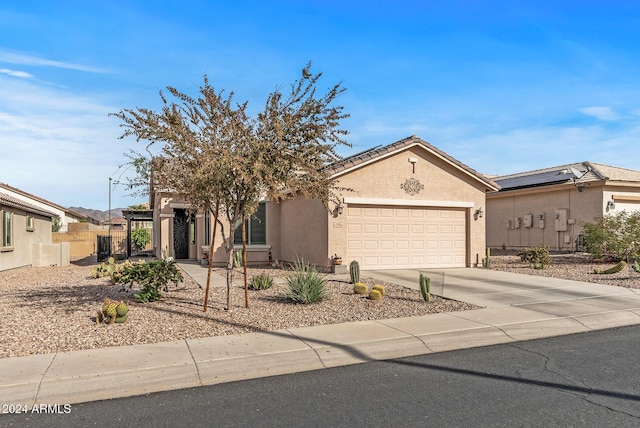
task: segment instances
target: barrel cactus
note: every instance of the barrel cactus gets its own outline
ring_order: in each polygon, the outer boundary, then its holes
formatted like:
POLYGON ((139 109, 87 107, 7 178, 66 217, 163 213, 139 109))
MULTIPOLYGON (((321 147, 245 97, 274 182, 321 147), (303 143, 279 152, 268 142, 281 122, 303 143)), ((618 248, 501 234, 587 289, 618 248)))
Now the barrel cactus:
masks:
POLYGON ((380 284, 377 284, 372 287, 372 290, 376 290, 380 291, 380 292, 384 297, 385 293, 385 289, 384 286, 380 284))
POLYGON ((354 293, 358 294, 363 295, 367 294, 369 291, 368 287, 366 284, 358 282, 354 284, 353 289, 354 293))
POLYGON ((373 300, 378 301, 382 299, 382 293, 378 290, 373 289, 369 294, 369 299, 373 300))

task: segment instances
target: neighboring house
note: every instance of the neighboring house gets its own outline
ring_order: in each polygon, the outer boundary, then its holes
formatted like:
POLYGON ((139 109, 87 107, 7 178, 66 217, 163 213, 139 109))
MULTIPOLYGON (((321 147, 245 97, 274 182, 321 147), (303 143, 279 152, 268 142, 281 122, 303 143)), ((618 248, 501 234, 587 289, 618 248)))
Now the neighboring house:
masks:
MULTIPOLYGON (((483 215, 486 193, 500 189, 494 182, 417 137, 413 136, 387 146, 373 149, 347 158, 330 166, 330 171, 340 187, 353 189, 340 194, 340 204, 330 206, 330 213, 320 201, 298 197, 277 203, 262 202, 256 215, 248 221, 248 262, 255 263, 276 260, 293 261, 300 256, 318 266, 329 268, 333 254, 341 256, 345 264, 357 259, 362 269, 466 267, 476 265, 485 252, 485 219, 483 215)), ((211 213, 190 214, 188 204, 174 193, 151 190, 151 205, 154 215, 154 240, 158 257, 163 250, 179 259, 200 259, 206 256, 213 226, 211 213)), ((215 239, 214 264, 224 264, 225 256, 218 228, 215 239)), ((239 226, 236 230, 236 246, 240 248, 239 226)))
POLYGON ((56 214, 8 194, 0 189, 0 271, 29 265, 36 266, 43 266, 68 264, 68 244, 52 244, 52 219, 56 214))
POLYGON ((593 221, 595 217, 623 210, 633 210, 640 209, 640 171, 621 168, 590 162, 583 162, 493 178, 502 190, 487 195, 487 246, 495 248, 519 248, 529 246, 546 246, 555 251, 573 251, 577 249, 583 221, 593 221))
POLYGON ((75 223, 88 220, 87 216, 81 214, 39 197, 3 183, 0 183, 0 191, 16 199, 30 204, 34 206, 52 213, 60 219, 60 231, 63 232, 68 231, 68 223, 75 223))

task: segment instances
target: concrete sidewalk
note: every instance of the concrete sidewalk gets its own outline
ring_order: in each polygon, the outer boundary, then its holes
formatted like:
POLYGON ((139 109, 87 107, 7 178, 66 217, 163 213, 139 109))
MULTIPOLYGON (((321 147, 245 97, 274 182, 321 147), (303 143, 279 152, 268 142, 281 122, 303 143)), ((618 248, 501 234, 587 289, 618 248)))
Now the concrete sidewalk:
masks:
MULTIPOLYGON (((432 278, 434 293, 438 289, 446 296, 486 307, 477 310, 375 321, 369 321, 198 339, 190 339, 154 344, 107 348, 14 358, 0 359, 0 402, 31 406, 35 403, 65 404, 119 397, 311 370, 365 362, 562 335, 636 324, 640 324, 640 290, 477 269, 447 269, 423 272, 432 278)), ((417 287, 419 270, 398 270, 394 271, 365 271, 362 275, 410 287, 417 287)), ((204 284, 207 269, 194 264, 185 268, 188 274, 204 284)), ((225 278, 215 273, 212 277, 212 286, 225 285, 225 278)))

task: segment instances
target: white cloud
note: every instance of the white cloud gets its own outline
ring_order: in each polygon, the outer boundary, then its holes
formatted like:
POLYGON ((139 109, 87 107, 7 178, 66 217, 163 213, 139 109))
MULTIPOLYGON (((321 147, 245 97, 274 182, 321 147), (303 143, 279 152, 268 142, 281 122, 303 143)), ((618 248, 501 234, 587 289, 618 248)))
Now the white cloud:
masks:
MULTIPOLYGON (((108 199, 107 194, 108 178, 118 166, 128 160, 122 155, 135 147, 135 142, 119 140, 120 129, 116 120, 107 114, 119 110, 109 105, 104 95, 99 93, 75 94, 56 88, 38 86, 33 80, 11 79, 0 74, 0 91, 3 95, 3 101, 0 105, 0 133, 3 143, 9 148, 0 158, 0 182, 6 183, 64 206, 85 206, 89 208, 106 209, 108 199)), ((113 207, 126 206, 136 203, 126 196, 127 192, 122 185, 113 190, 113 207)))
POLYGON ((582 113, 586 115, 591 116, 603 121, 616 121, 621 117, 609 106, 594 106, 592 107, 586 107, 579 110, 582 113))
POLYGON ((79 64, 42 58, 34 55, 7 51, 0 51, 0 62, 21 65, 44 67, 50 67, 66 69, 86 72, 95 73, 106 73, 107 71, 100 68, 79 64))
POLYGON ((26 72, 7 69, 6 68, 2 68, 1 70, 0 68, 0 73, 8 75, 13 77, 26 78, 33 78, 33 75, 30 74, 26 72))

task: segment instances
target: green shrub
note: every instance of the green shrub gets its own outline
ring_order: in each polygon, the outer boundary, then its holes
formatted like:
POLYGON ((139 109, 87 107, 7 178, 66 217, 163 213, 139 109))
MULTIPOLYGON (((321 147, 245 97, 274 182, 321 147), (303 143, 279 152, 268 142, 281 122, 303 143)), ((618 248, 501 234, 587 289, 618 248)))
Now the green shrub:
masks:
POLYGON ((294 264, 293 272, 289 273, 285 279, 290 291, 284 296, 289 300, 295 303, 300 303, 305 304, 319 302, 328 299, 330 296, 326 286, 327 282, 326 278, 313 266, 308 263, 298 259, 294 264))
POLYGON ((116 283, 132 286, 134 282, 141 285, 141 291, 133 296, 140 302, 151 302, 160 299, 162 296, 161 291, 168 291, 168 285, 170 281, 176 284, 184 279, 174 260, 154 260, 147 263, 143 261, 125 266, 124 270, 117 276, 116 283))
POLYGON ((147 244, 151 242, 151 236, 149 230, 145 228, 137 228, 132 230, 131 235, 131 242, 134 249, 138 251, 144 249, 147 244))
POLYGON ((608 214, 594 218, 593 222, 582 222, 582 234, 584 241, 586 251, 598 258, 605 256, 610 256, 619 260, 629 260, 640 256, 640 210, 629 212, 623 210, 613 214, 608 214))
POLYGON ((549 251, 546 246, 542 246, 538 247, 527 247, 518 254, 522 262, 529 262, 534 269, 543 269, 551 263, 551 259, 549 251))
POLYGON ((264 273, 265 274, 261 274, 253 276, 247 287, 251 290, 263 290, 271 288, 273 285, 273 280, 268 274, 264 273))

